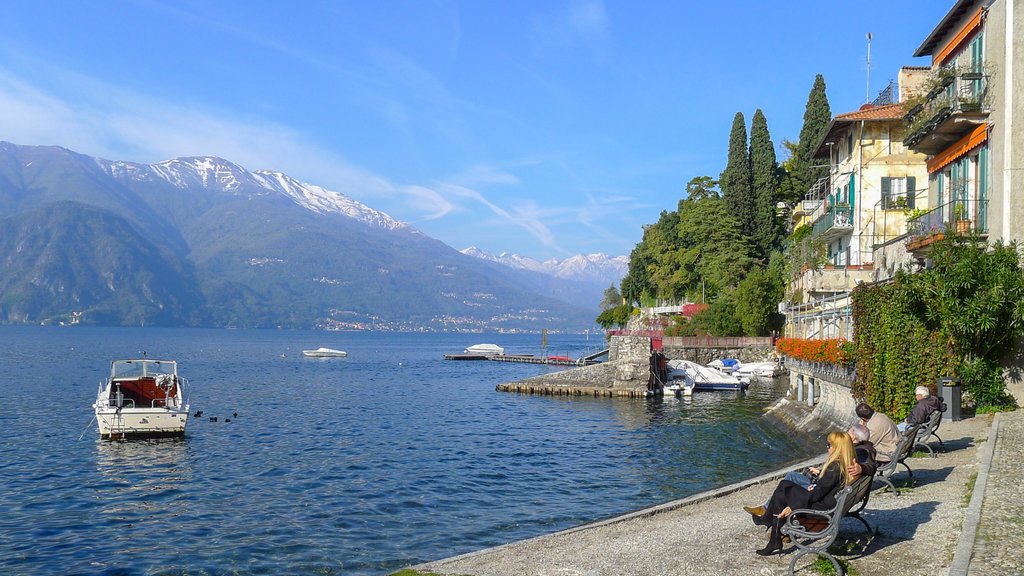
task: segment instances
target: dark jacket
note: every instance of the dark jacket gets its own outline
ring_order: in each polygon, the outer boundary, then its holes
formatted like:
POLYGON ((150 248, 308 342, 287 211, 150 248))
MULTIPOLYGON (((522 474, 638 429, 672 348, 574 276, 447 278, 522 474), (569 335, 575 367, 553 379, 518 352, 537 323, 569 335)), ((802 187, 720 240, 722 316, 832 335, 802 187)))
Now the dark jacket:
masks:
POLYGON ((871 441, 864 441, 855 445, 855 452, 857 461, 861 466, 862 471, 860 475, 869 477, 874 476, 877 469, 876 452, 874 445, 871 441))
POLYGON ((811 485, 814 489, 809 489, 794 485, 787 487, 785 491, 785 500, 792 509, 807 508, 818 510, 828 510, 836 506, 836 494, 843 486, 843 477, 840 467, 840 463, 836 461, 829 464, 827 468, 820 473, 815 483, 811 485))
POLYGON ((906 419, 908 426, 923 424, 928 421, 929 418, 934 411, 941 411, 943 408, 942 400, 934 395, 931 395, 918 401, 910 414, 906 419))

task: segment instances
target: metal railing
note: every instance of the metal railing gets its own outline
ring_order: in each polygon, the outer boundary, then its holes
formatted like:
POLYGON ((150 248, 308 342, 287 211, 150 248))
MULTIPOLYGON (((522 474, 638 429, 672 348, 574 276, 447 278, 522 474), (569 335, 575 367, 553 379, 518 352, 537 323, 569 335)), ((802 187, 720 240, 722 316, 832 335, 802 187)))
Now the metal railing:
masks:
POLYGON ((972 232, 984 234, 988 232, 988 200, 973 198, 954 198, 941 205, 908 220, 907 226, 910 237, 916 239, 937 234, 964 234, 972 232))
POLYGON ((831 205, 814 222, 812 228, 812 233, 818 235, 822 234, 834 228, 853 229, 852 214, 852 208, 848 205, 831 205))

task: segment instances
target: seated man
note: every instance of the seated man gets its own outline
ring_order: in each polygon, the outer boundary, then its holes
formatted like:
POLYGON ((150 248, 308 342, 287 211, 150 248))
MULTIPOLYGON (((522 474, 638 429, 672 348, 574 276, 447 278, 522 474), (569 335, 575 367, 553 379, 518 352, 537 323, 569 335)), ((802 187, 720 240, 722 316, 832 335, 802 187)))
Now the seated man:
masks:
POLYGON ((915 390, 915 398, 918 400, 911 412, 904 421, 897 425, 897 429, 902 433, 908 428, 917 425, 926 423, 934 411, 941 411, 945 408, 940 398, 931 395, 929 389, 925 386, 918 386, 915 390))
POLYGON ((861 423, 869 430, 869 441, 873 444, 876 451, 876 458, 878 462, 891 462, 891 454, 895 452, 899 437, 899 432, 895 423, 885 414, 874 410, 868 404, 861 402, 856 406, 855 411, 861 423))
MULTIPOLYGON (((874 445, 869 440, 869 430, 861 424, 855 424, 849 428, 847 432, 854 446, 855 454, 855 459, 847 470, 851 478, 858 478, 863 475, 873 476, 877 468, 874 445)), ((786 474, 783 480, 788 481, 806 488, 815 482, 820 473, 819 469, 815 467, 810 467, 803 471, 791 471, 786 474)), ((758 507, 743 506, 745 511, 755 516, 764 515, 765 505, 758 507)))

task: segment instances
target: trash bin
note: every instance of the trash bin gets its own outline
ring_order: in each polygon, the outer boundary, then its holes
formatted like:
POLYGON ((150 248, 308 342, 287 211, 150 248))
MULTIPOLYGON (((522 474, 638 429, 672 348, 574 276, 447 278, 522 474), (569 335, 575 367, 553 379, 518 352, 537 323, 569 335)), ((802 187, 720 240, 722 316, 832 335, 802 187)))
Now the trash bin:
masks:
POLYGON ((944 377, 939 380, 939 384, 940 396, 947 408, 947 412, 946 416, 952 421, 961 421, 961 379, 950 377, 944 377))

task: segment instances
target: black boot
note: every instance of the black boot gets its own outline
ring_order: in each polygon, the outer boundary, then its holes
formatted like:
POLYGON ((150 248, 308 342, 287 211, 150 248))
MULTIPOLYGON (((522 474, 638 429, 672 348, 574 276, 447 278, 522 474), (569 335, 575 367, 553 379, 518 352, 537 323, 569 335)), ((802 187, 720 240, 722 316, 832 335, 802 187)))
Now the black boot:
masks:
POLYGON ((767 545, 763 549, 755 550, 756 554, 763 556, 769 556, 781 552, 783 545, 780 530, 780 519, 775 517, 771 527, 771 534, 767 545))

